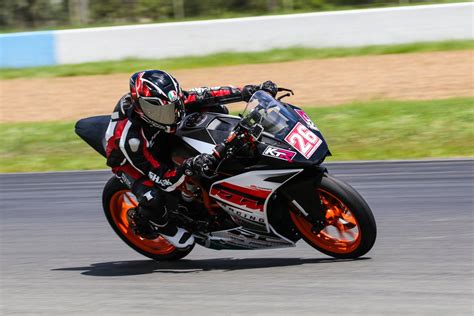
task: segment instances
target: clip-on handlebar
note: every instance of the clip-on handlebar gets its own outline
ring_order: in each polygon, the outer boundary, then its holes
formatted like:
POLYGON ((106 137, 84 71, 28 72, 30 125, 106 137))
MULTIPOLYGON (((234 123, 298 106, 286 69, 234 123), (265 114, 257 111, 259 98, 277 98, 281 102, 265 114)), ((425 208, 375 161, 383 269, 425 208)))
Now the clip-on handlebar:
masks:
POLYGON ((277 98, 278 102, 279 101, 284 98, 289 96, 294 95, 294 94, 293 90, 285 88, 280 87, 276 90, 279 92, 283 92, 281 91, 288 92, 284 94, 277 98))

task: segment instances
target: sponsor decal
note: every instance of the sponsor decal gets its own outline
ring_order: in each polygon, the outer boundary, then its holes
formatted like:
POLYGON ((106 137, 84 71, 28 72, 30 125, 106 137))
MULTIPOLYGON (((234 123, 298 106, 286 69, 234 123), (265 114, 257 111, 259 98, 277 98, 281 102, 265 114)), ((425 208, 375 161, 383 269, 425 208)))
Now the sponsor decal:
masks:
POLYGON ((132 188, 132 182, 127 176, 124 172, 121 172, 120 174, 120 178, 123 183, 129 188, 132 188))
POLYGON ((299 109, 295 109, 296 112, 303 120, 309 127, 315 130, 319 131, 319 130, 316 126, 312 121, 310 118, 303 110, 299 109))
POLYGON ((173 90, 172 89, 169 93, 168 91, 168 99, 172 102, 177 100, 178 99, 177 92, 173 90))
POLYGON ((210 196, 216 199, 225 203, 246 211, 252 212, 257 211, 262 211, 266 200, 273 190, 269 190, 271 189, 257 188, 256 186, 246 187, 242 187, 228 183, 224 182, 213 185, 210 192, 210 196))
POLYGON ((237 208, 235 208, 229 205, 222 205, 223 207, 233 215, 234 215, 240 218, 240 219, 256 223, 263 225, 265 225, 265 219, 261 217, 261 215, 256 214, 241 210, 237 208))
POLYGON ((187 91, 194 92, 197 94, 202 94, 207 90, 209 89, 205 87, 199 87, 195 88, 192 88, 187 91))
POLYGON ((172 182, 168 179, 160 179, 160 177, 154 173, 150 171, 148 175, 148 176, 150 179, 151 180, 157 184, 164 187, 171 186, 172 184, 172 182))
POLYGON ((264 200, 260 200, 254 199, 250 197, 245 197, 240 194, 227 190, 223 188, 213 188, 211 191, 211 195, 219 198, 224 201, 229 202, 235 205, 237 205, 248 210, 255 211, 263 211, 264 200))
POLYGON ((263 153, 264 156, 266 156, 278 159, 285 160, 289 162, 291 162, 296 154, 296 152, 276 147, 271 146, 267 146, 269 147, 266 147, 263 153))
POLYGON ((302 123, 298 122, 285 138, 285 141, 289 144, 294 148, 307 159, 311 157, 317 149, 322 143, 322 140, 315 134, 304 125, 302 123))

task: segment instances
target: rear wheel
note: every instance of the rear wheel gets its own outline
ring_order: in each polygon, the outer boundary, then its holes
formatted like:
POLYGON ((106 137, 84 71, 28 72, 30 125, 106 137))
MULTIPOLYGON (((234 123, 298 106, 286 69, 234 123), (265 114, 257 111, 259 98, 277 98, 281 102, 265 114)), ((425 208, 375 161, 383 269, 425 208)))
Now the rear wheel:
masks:
POLYGON ((133 233, 129 226, 126 213, 130 208, 137 206, 137 202, 136 198, 126 186, 120 182, 118 178, 114 177, 107 182, 103 192, 103 206, 105 215, 110 225, 121 239, 132 248, 143 255, 158 261, 169 260, 178 260, 186 256, 192 251, 193 247, 185 250, 178 249, 173 246, 161 236, 153 240, 142 239, 133 233))
POLYGON ((320 185, 315 189, 320 196, 321 202, 326 211, 325 219, 327 224, 325 228, 319 232, 314 233, 312 224, 307 220, 305 216, 298 211, 291 209, 290 214, 291 218, 301 236, 308 244, 322 252, 333 257, 340 258, 357 258, 367 253, 372 247, 375 242, 376 236, 376 225, 374 217, 368 205, 358 193, 352 187, 340 180, 324 174, 320 185))

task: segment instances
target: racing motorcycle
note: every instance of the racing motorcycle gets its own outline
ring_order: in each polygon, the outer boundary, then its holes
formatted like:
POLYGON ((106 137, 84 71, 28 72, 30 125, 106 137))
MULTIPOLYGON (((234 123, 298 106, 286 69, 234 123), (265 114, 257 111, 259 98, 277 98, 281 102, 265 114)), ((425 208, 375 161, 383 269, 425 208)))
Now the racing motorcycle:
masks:
MULTIPOLYGON (((213 153, 219 162, 211 176, 189 176, 184 183, 173 192, 173 198, 166 202, 169 210, 176 210, 170 213, 170 219, 193 234, 198 245, 213 249, 263 249, 294 246, 301 239, 319 251, 335 258, 356 258, 364 255, 373 247, 376 237, 376 225, 374 217, 368 205, 356 190, 346 183, 330 175, 322 163, 327 156, 331 155, 327 144, 318 128, 301 108, 285 103, 281 99, 291 94, 287 93, 276 99, 264 91, 257 91, 249 101, 244 112, 238 116, 208 111, 190 113, 182 120, 174 137, 173 161, 177 164, 200 153, 213 153)), ((184 249, 177 249, 161 237, 151 240, 144 239, 134 234, 129 225, 126 214, 130 208, 137 206, 137 200, 124 181, 114 176, 107 183, 103 191, 103 208, 107 219, 113 229, 126 244, 141 254, 156 260, 178 260, 189 254, 194 246, 184 249)), ((97 116, 79 120, 76 124, 76 133, 105 158, 105 133, 111 116, 97 116)), ((281 87, 279 91, 292 91, 281 87)))

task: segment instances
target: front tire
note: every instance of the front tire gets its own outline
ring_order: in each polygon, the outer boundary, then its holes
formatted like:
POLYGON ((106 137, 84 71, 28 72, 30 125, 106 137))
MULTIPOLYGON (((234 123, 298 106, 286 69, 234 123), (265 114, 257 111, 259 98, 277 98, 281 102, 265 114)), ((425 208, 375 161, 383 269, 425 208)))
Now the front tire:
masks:
POLYGON ((105 215, 109 223, 118 236, 129 246, 136 251, 145 256, 158 261, 163 261, 178 260, 183 258, 191 252, 194 246, 184 250, 178 249, 173 246, 161 236, 153 240, 143 239, 134 234, 130 228, 126 216, 126 212, 131 208, 137 206, 136 199, 128 188, 116 177, 112 177, 105 186, 103 192, 103 207, 105 215))
POLYGON ((320 185, 315 189, 319 195, 323 206, 326 210, 326 220, 327 226, 317 234, 312 231, 313 226, 299 211, 291 209, 290 216, 301 236, 308 244, 320 251, 332 257, 346 259, 360 257, 367 253, 373 246, 375 242, 377 233, 375 220, 371 210, 362 197, 350 186, 346 183, 329 175, 325 174, 322 178, 320 185))

